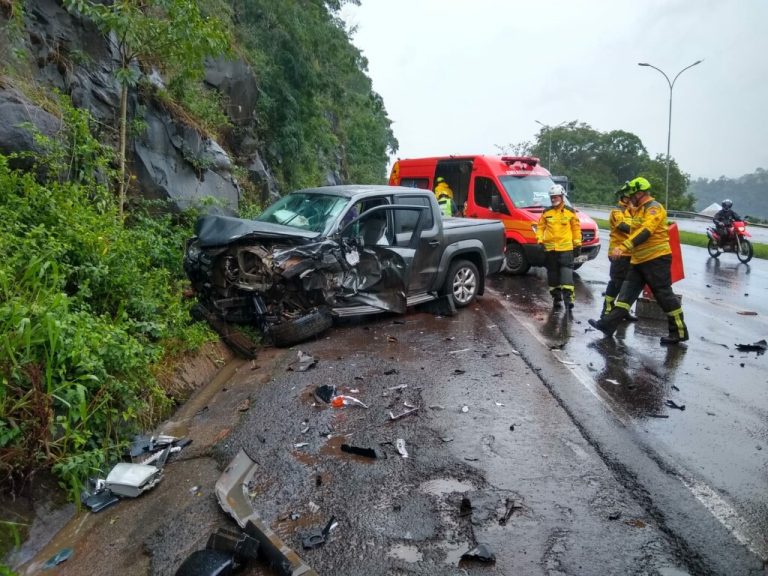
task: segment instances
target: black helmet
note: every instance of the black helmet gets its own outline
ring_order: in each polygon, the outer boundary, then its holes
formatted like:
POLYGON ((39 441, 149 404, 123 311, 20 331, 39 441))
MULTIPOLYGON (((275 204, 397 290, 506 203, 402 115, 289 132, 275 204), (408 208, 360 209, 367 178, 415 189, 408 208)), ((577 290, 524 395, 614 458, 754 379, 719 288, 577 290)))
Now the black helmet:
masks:
POLYGON ((724 209, 729 209, 732 207, 733 203, 730 199, 726 199, 722 201, 721 206, 724 209))

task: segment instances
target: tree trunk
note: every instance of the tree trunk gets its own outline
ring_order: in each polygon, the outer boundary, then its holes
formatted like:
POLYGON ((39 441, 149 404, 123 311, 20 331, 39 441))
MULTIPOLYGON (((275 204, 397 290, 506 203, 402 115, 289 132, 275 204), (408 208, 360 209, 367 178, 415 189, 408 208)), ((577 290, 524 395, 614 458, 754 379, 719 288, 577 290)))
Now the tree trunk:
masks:
POLYGON ((124 210, 126 199, 126 180, 125 176, 127 127, 127 111, 128 85, 124 83, 122 86, 120 107, 119 130, 119 171, 118 192, 119 214, 121 221, 124 216, 124 210))

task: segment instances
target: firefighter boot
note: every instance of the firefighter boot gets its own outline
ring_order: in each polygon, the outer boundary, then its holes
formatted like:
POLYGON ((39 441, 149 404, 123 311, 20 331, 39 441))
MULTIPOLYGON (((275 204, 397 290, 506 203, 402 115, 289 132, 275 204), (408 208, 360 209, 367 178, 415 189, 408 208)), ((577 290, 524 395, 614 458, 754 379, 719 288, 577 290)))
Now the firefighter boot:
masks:
POLYGON ((573 309, 575 301, 575 292, 573 288, 565 287, 562 292, 563 299, 568 309, 573 309))
POLYGON ((661 337, 660 342, 663 345, 669 345, 676 344, 689 340, 689 335, 688 330, 684 320, 682 309, 678 308, 679 309, 667 313, 668 319, 668 328, 669 332, 668 336, 661 337))
POLYGON ((553 309, 558 309, 562 307, 562 293, 560 287, 550 288, 550 293, 553 299, 553 309))

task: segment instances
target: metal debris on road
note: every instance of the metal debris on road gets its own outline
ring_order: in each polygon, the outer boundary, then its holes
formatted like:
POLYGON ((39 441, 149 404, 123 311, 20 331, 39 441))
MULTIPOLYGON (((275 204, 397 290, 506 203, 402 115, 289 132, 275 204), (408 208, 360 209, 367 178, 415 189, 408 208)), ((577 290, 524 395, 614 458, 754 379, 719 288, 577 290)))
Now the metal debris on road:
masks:
POLYGON ((466 348, 464 349, 449 351, 448 354, 457 354, 471 351, 471 348, 466 348))
POLYGON ((304 549, 314 549, 326 542, 330 533, 338 524, 333 516, 322 530, 308 534, 307 536, 302 539, 302 545, 304 549))
POLYGON ((389 412, 390 420, 397 420, 403 417, 413 413, 417 412, 419 408, 417 407, 412 409, 411 409, 404 412, 398 415, 394 415, 392 411, 389 412))
POLYGON ((403 439, 398 438, 395 443, 395 446, 399 454, 404 458, 408 458, 409 456, 408 452, 406 448, 405 440, 403 439))

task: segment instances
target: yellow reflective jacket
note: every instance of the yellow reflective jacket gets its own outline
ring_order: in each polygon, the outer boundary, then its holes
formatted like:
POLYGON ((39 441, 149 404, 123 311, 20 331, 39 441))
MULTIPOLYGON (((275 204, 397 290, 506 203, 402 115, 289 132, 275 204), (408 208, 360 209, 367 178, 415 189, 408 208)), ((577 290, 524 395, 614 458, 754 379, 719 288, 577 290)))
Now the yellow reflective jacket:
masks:
POLYGON ((631 217, 631 228, 629 237, 622 243, 622 248, 627 251, 631 251, 631 264, 640 264, 671 253, 669 240, 666 209, 661 204, 648 195, 641 205, 636 207, 631 217))
POLYGON ((576 246, 581 246, 581 229, 577 214, 563 203, 556 207, 552 206, 543 212, 538 222, 536 234, 538 242, 544 245, 544 250, 562 252, 571 251, 576 246))
POLYGON ((622 245, 630 234, 632 217, 629 205, 621 202, 619 202, 611 211, 609 215, 609 223, 610 227, 609 240, 609 255, 616 248, 622 245))

